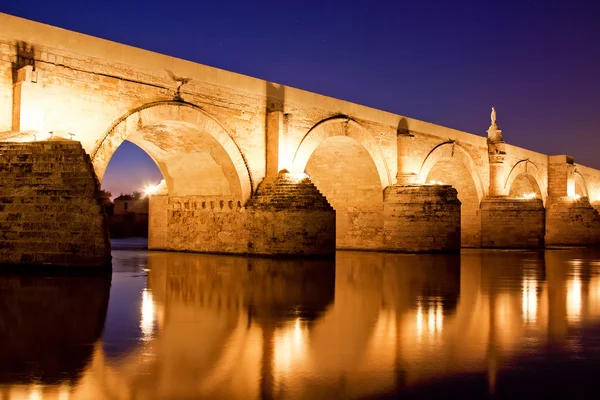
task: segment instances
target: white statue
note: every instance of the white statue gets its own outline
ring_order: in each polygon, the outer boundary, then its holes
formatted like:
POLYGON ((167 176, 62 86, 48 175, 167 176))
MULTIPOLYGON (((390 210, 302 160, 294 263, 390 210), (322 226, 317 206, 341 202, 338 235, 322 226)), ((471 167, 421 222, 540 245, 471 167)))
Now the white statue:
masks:
POLYGON ((491 114, 491 124, 492 126, 496 126, 496 112, 494 107, 492 105, 491 114))

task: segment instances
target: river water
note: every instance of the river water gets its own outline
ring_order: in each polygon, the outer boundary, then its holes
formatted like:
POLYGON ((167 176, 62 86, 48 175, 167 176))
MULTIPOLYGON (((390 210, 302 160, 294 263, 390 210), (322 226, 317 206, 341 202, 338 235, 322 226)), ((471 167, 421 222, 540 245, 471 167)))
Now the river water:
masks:
POLYGON ((292 399, 463 398, 538 398, 559 396, 597 398, 600 360, 600 249, 571 249, 538 251, 465 250, 455 255, 408 255, 370 252, 338 252, 334 260, 300 261, 114 249, 112 277, 78 277, 0 276, 0 399, 292 399))

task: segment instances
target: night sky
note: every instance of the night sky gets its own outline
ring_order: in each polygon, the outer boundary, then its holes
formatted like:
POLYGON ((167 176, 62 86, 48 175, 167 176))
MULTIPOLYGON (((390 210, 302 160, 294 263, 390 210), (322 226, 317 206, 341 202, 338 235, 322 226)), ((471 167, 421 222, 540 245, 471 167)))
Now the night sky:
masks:
MULTIPOLYGON (((498 123, 508 143, 549 154, 571 154, 578 163, 600 168, 600 1, 416 1, 286 1, 272 2, 250 1, 146 1, 132 6, 130 2, 106 0, 101 2, 29 0, 25 2, 5 1, 0 6, 0 11, 80 32, 350 101, 477 134, 484 135, 489 123, 490 106, 494 105, 498 113, 498 123)), ((133 191, 143 185, 142 179, 161 179, 146 167, 151 161, 140 157, 133 144, 119 149, 109 166, 105 186, 129 165, 128 171, 137 171, 141 178, 129 184, 133 191)))

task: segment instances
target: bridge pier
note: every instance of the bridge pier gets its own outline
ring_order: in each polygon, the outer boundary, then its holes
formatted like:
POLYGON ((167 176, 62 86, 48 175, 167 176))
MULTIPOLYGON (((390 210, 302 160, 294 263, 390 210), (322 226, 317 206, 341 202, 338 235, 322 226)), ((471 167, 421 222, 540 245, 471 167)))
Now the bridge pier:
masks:
POLYGON ((411 252, 436 252, 459 251, 461 242, 460 223, 460 202, 457 197, 457 190, 448 185, 395 185, 384 189, 384 240, 381 250, 388 251, 411 252))
POLYGON ((86 271, 91 269, 110 270, 110 250, 107 229, 98 196, 100 187, 89 158, 79 142, 56 138, 51 140, 25 143, 12 143, 4 142, 0 144, 0 257, 0 269, 8 267, 48 269, 52 267, 68 267, 75 271, 86 271))
POLYGON ((600 244, 600 213, 591 205, 585 188, 578 185, 576 181, 576 167, 572 157, 565 155, 549 156, 548 177, 549 184, 548 189, 549 196, 546 205, 546 246, 565 245, 595 245, 600 244))
POLYGON ((153 250, 168 250, 216 253, 247 254, 269 256, 327 256, 335 254, 335 212, 326 199, 315 187, 307 176, 285 173, 280 173, 277 177, 263 181, 253 196, 244 207, 237 199, 211 196, 169 196, 165 194, 152 195, 150 199, 149 248, 153 250))
POLYGON ((546 207, 546 246, 574 245, 596 245, 600 244, 600 216, 598 212, 595 208, 591 206, 587 197, 583 197, 576 199, 569 197, 562 197, 558 198, 549 198, 546 207))
POLYGON ((481 246, 496 248, 540 248, 544 246, 545 223, 545 210, 541 199, 518 199, 505 196, 496 196, 483 198, 480 206, 481 218, 481 246))
POLYGON ((457 198, 458 191, 449 185, 425 185, 420 183, 414 156, 415 150, 415 143, 414 136, 407 130, 399 130, 396 135, 397 141, 397 184, 384 188, 383 215, 383 242, 378 250, 402 252, 438 252, 459 251, 461 244, 461 203, 457 198))

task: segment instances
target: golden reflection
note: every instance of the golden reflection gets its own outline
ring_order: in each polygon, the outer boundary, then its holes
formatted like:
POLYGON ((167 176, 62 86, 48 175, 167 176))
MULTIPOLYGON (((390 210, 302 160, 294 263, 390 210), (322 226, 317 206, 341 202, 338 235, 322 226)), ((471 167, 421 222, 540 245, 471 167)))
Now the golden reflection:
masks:
POLYGON ((58 399, 59 400, 69 400, 70 398, 70 387, 65 384, 61 384, 59 388, 58 399))
POLYGON ((278 374, 287 374, 291 372, 293 367, 297 367, 305 361, 307 350, 307 343, 308 328, 301 321, 299 317, 293 321, 289 322, 282 328, 276 329, 274 336, 274 371, 278 374))
POLYGON ((537 280, 526 278, 524 277, 522 287, 522 306, 523 318, 526 323, 536 323, 538 305, 537 292, 537 280))
POLYGON ((443 326, 443 304, 441 298, 432 297, 426 298, 419 296, 417 299, 416 322, 417 339, 421 341, 424 336, 431 340, 437 337, 441 334, 443 326))
POLYGON ((151 338, 154 331, 154 319, 155 315, 153 299, 151 291, 148 289, 144 289, 142 293, 141 315, 140 326, 143 336, 144 340, 148 340, 151 338))
MULTIPOLYGON (((532 254, 470 251, 455 260, 441 256, 339 253, 334 264, 289 264, 280 260, 269 260, 155 253, 149 260, 148 288, 142 291, 139 316, 130 321, 142 331, 139 345, 116 357, 98 350, 86 368, 80 363, 74 364, 82 376, 69 381, 54 378, 10 387, 8 399, 103 399, 108 392, 114 399, 185 398, 213 399, 260 398, 376 398, 391 391, 431 384, 432 380, 488 371, 491 386, 502 383, 502 369, 543 348, 544 342, 566 334, 561 325, 600 314, 600 275, 569 253, 549 252, 528 266, 532 254)), ((7 297, 9 282, 26 298, 31 295, 18 282, 6 281, 1 295, 7 297)), ((14 338, 1 347, 5 354, 20 342, 14 338)))
POLYGON ((28 399, 29 400, 42 400, 43 398, 42 388, 40 386, 36 385, 32 385, 32 387, 30 389, 30 393, 28 399))
POLYGON ((579 267, 579 264, 575 264, 576 266, 573 277, 567 281, 566 286, 567 284, 566 304, 567 320, 571 322, 578 322, 581 320, 582 300, 582 292, 581 271, 579 267))

